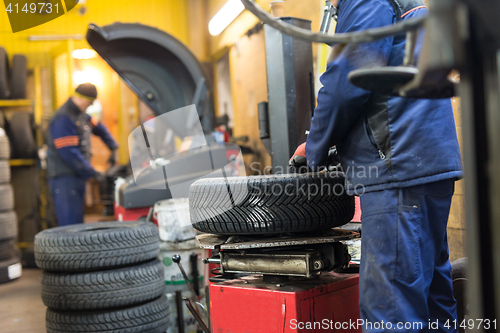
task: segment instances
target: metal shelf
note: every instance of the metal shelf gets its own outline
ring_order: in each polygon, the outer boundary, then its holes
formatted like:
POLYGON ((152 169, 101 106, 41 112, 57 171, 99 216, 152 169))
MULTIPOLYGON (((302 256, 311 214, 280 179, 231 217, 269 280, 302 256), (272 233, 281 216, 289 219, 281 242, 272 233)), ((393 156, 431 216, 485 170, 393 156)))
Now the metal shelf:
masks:
POLYGON ((17 100, 0 100, 0 107, 16 107, 27 106, 31 106, 33 105, 33 101, 32 100, 24 99, 21 99, 17 100))
POLYGON ((14 159, 9 161, 9 165, 12 167, 27 166, 32 166, 37 164, 37 160, 35 159, 14 159))

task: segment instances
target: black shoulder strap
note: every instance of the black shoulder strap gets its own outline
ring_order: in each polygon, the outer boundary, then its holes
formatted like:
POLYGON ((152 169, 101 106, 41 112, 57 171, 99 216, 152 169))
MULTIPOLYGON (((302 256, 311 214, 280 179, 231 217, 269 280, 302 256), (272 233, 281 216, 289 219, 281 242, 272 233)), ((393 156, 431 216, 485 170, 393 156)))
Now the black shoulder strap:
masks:
POLYGON ((388 0, 392 7, 393 7, 398 21, 402 19, 405 15, 406 14, 415 9, 419 7, 424 7, 426 6, 423 0, 388 0))

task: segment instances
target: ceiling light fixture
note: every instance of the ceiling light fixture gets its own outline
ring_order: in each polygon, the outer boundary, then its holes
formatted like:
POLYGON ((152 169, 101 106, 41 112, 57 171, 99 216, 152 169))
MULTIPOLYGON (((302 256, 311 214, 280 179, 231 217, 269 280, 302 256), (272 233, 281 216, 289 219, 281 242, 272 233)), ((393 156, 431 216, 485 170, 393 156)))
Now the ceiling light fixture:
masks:
POLYGON ((217 36, 229 26, 241 13, 245 8, 243 4, 240 0, 229 0, 222 8, 212 19, 209 23, 209 31, 212 36, 217 36))
POLYGON ((89 49, 75 49, 72 53, 72 57, 76 59, 89 59, 97 57, 97 55, 96 51, 89 49))

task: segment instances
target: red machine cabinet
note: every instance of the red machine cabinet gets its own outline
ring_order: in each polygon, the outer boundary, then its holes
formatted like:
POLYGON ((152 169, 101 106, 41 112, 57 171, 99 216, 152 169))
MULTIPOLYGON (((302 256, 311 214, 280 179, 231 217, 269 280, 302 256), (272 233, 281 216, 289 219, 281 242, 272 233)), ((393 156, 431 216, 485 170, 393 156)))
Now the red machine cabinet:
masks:
POLYGON ((358 284, 360 275, 354 274, 346 274, 324 273, 320 278, 309 280, 292 280, 284 285, 264 283, 261 276, 252 276, 237 280, 231 280, 215 283, 210 283, 210 312, 212 333, 283 333, 298 332, 302 333, 325 332, 361 332, 361 326, 357 325, 360 315, 358 302, 359 296, 358 284))

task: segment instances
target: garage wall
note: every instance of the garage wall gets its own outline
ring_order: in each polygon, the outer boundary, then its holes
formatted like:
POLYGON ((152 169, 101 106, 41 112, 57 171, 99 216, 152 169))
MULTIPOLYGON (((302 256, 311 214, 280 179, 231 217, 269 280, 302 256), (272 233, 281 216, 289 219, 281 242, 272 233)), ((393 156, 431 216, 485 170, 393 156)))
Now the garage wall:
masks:
MULTIPOLYGON (((464 198, 465 191, 464 186, 464 181, 462 180, 456 183, 455 192, 452 203, 448 226, 448 238, 450 249, 450 260, 454 260, 465 257, 466 243, 465 244, 466 232, 465 207, 464 198)), ((453 98, 452 100, 453 104, 457 129, 457 133, 460 145, 462 148, 462 133, 461 110, 461 105, 460 98, 453 98)))
MULTIPOLYGON (((140 23, 155 27, 170 33, 184 43, 189 45, 190 39, 188 32, 188 10, 189 0, 150 0, 146 1, 132 0, 88 0, 82 5, 78 5, 68 13, 50 22, 30 29, 13 34, 11 30, 3 1, 0 5, 0 30, 2 34, 0 45, 6 49, 10 56, 16 53, 24 53, 28 59, 28 68, 31 69, 37 66, 48 69, 54 75, 42 84, 49 84, 54 86, 54 108, 58 107, 65 102, 73 88, 72 78, 68 71, 81 70, 78 66, 78 61, 70 60, 68 50, 90 47, 85 40, 59 41, 28 41, 28 36, 67 35, 79 34, 85 36, 88 24, 93 23, 104 25, 120 22, 140 23)), ((120 107, 119 102, 118 78, 105 62, 97 58, 85 61, 101 71, 103 79, 100 89, 100 99, 103 105, 103 121, 108 127, 115 138, 122 142, 127 142, 122 140, 127 134, 119 128, 119 120, 118 115, 120 107)), ((105 168, 108 153, 100 141, 92 139, 95 143, 93 147, 94 154, 93 164, 105 168)), ((120 153, 122 161, 126 159, 126 146, 120 153)), ((129 90, 122 90, 125 95, 129 90)))
MULTIPOLYGON (((79 5, 66 14, 50 22, 27 30, 12 34, 4 3, 0 2, 0 30, 2 34, 0 45, 6 48, 9 53, 26 53, 28 57, 28 68, 37 65, 46 67, 50 65, 50 57, 48 53, 55 47, 61 44, 61 41, 55 41, 31 42, 27 39, 30 35, 85 34, 89 23, 104 25, 119 22, 141 23, 156 27, 173 35, 185 43, 189 43, 187 16, 187 0, 150 0, 146 1, 132 0, 87 0, 84 6, 79 5), (83 7, 87 8, 85 14, 81 15, 78 11, 83 7)), ((75 48, 88 47, 87 42, 80 41, 75 44, 75 48)))
MULTIPOLYGON (((265 167, 271 164, 271 160, 260 140, 259 136, 257 103, 268 100, 267 89, 265 55, 264 31, 262 30, 250 36, 245 35, 248 31, 256 26, 259 22, 251 13, 245 11, 224 31, 218 36, 210 38, 210 53, 214 64, 224 53, 229 53, 231 73, 231 90, 233 95, 234 121, 234 136, 248 136, 250 140, 248 145, 257 152, 256 156, 249 156, 244 159, 247 165, 257 162, 253 168, 258 170, 246 170, 252 174, 263 171, 265 167)), ((319 29, 324 0, 286 0, 285 16, 294 16, 312 20, 313 31, 319 29)), ((209 20, 215 15, 226 2, 226 0, 210 0, 207 7, 209 20)), ((269 9, 269 0, 256 1, 263 9, 269 9)), ((314 44, 313 49, 316 56, 318 47, 314 44)), ((220 115, 223 110, 217 110, 220 115)))

